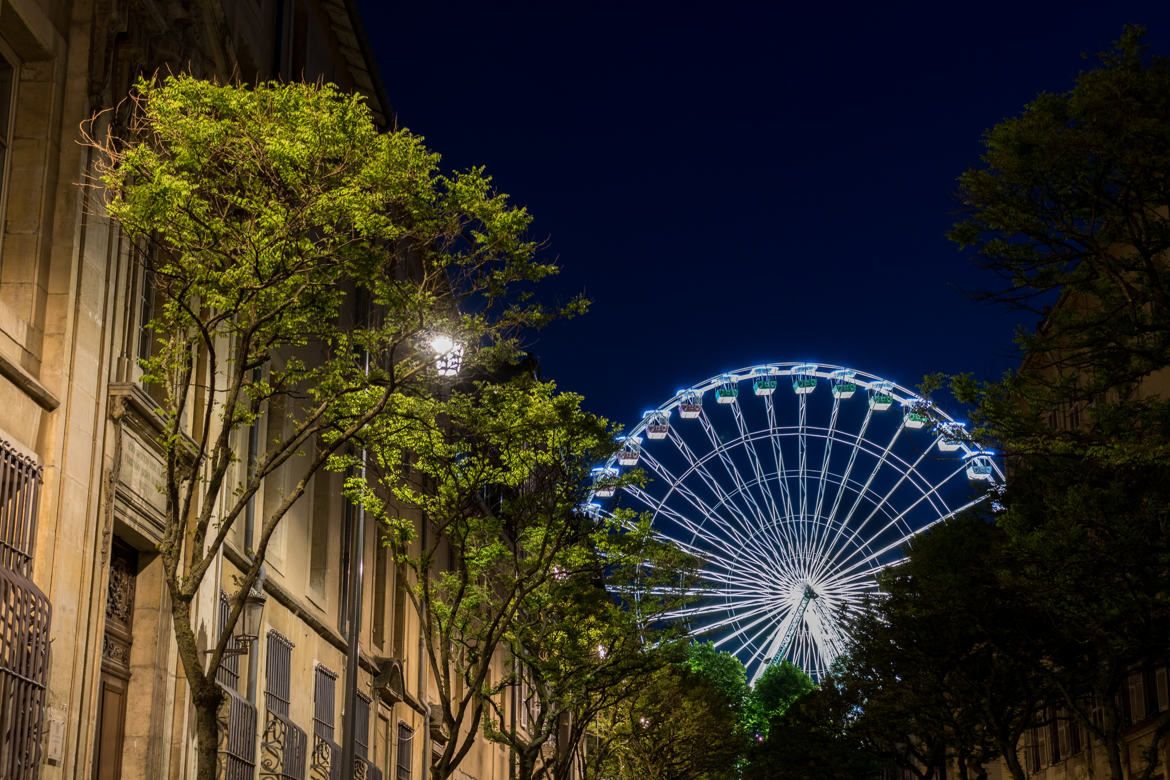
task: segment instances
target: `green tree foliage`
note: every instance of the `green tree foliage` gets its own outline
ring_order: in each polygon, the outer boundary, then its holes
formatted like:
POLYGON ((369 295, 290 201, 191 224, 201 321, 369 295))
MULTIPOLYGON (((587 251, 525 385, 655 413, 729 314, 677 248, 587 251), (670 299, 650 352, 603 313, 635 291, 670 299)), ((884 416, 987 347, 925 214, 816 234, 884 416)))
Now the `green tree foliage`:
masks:
POLYGON ((783 714, 792 703, 815 688, 812 679, 799 668, 785 659, 778 665, 769 666, 752 687, 745 700, 743 717, 745 730, 751 736, 757 739, 762 739, 767 737, 771 721, 776 717, 783 714))
MULTIPOLYGON (((587 716, 590 697, 613 695, 601 688, 620 681, 622 669, 639 667, 643 647, 638 630, 647 619, 635 610, 623 611, 606 595, 605 581, 648 560, 669 570, 680 563, 677 552, 653 540, 649 524, 591 516, 580 509, 588 493, 590 468, 616 451, 613 432, 605 421, 580 409, 580 396, 555 393, 552 385, 521 377, 515 381, 456 389, 448 398, 396 398, 366 426, 359 438, 371 456, 372 487, 351 479, 350 492, 385 526, 395 555, 411 571, 416 584, 411 593, 421 621, 429 669, 439 694, 431 716, 450 736, 432 763, 433 777, 449 778, 483 732, 515 749, 530 777, 547 742, 556 736, 563 717, 580 707, 587 716), (517 732, 505 717, 503 699, 520 687, 530 726, 517 732), (493 661, 513 664, 513 672, 491 680, 493 661), (426 518, 417 529, 409 509, 426 518)), ((557 756, 569 756, 582 735, 579 731, 557 746, 557 756)))
POLYGON ((223 695, 213 677, 249 589, 255 584, 272 533, 315 473, 368 423, 434 383, 433 357, 420 348, 429 333, 442 328, 469 346, 468 361, 494 363, 510 358, 521 330, 551 316, 528 298, 529 283, 552 273, 525 235, 530 216, 495 193, 481 169, 446 176, 438 170, 438 157, 408 132, 379 133, 362 101, 328 86, 266 83, 248 89, 174 76, 139 82, 122 112, 96 116, 88 140, 96 152, 96 182, 106 209, 153 280, 152 351, 143 366, 157 404, 167 468, 162 483, 167 512, 160 550, 180 659, 196 710, 199 778, 213 778, 216 759, 215 712, 223 695), (248 564, 233 591, 227 629, 204 656, 191 608, 223 546, 267 478, 283 468, 291 489, 262 511, 248 564), (283 425, 284 433, 261 444, 244 465, 237 463, 251 429, 265 412, 283 425))
POLYGON ((521 727, 509 720, 502 696, 487 699, 492 710, 484 729, 490 739, 509 745, 516 757, 516 776, 522 780, 533 778, 568 780, 577 776, 592 754, 608 749, 596 726, 599 716, 634 696, 670 658, 659 648, 674 641, 682 630, 676 622, 663 620, 665 613, 689 603, 689 576, 695 562, 678 548, 655 537, 647 519, 619 513, 615 523, 607 523, 586 538, 582 565, 575 571, 560 570, 544 588, 534 590, 518 612, 503 642, 517 666, 505 695, 515 695, 526 716, 521 727), (580 750, 587 736, 596 738, 591 748, 584 753, 580 750))
POLYGON ((609 726, 615 733, 605 765, 597 776, 619 778, 623 780, 719 780, 738 777, 738 765, 746 747, 746 739, 740 723, 741 709, 747 694, 745 671, 738 659, 707 644, 690 644, 679 661, 661 668, 635 696, 614 710, 609 726))
POLYGON ((800 697, 770 720, 767 738, 753 745, 742 773, 743 780, 839 780, 844 777, 853 780, 879 780, 890 775, 881 770, 890 765, 853 734, 852 728, 859 711, 855 703, 846 697, 832 677, 823 681, 817 689, 800 697))
MULTIPOLYGON (((1103 743, 1113 778, 1122 778, 1127 725, 1128 676, 1135 670, 1170 664, 1170 535, 1170 464, 1150 462, 1103 464, 1092 459, 1032 458, 1020 463, 1006 497, 1001 523, 1012 537, 1012 567, 1003 577, 1014 589, 1026 593, 1036 618, 1029 631, 1042 644, 1037 670, 1051 691, 1048 704, 1066 708, 1086 732, 1103 743)), ((1170 735, 1170 712, 1162 712, 1153 723, 1153 751, 1170 735)), ((1147 752, 1132 766, 1135 776, 1150 776, 1157 763, 1155 752, 1147 752)))
POLYGON ((1042 655, 1033 633, 1040 615, 1034 603, 1007 576, 1016 566, 1004 528, 976 514, 952 519, 917 538, 905 562, 882 576, 883 598, 854 626, 855 645, 838 670, 842 685, 854 695, 865 714, 860 720, 876 749, 896 759, 907 752, 906 765, 939 766, 946 759, 956 766, 961 778, 976 777, 994 759, 1003 758, 1014 778, 1025 777, 1017 758, 1019 742, 1047 691, 1039 667, 1042 655))

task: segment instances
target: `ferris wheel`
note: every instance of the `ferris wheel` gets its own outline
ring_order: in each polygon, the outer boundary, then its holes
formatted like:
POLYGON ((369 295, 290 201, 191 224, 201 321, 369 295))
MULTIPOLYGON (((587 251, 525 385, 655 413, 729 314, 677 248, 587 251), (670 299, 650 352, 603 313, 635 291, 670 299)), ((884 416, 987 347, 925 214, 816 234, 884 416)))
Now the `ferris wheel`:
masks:
POLYGON ((595 471, 590 511, 608 513, 620 506, 651 513, 656 532, 700 560, 699 584, 692 603, 670 616, 687 622, 690 632, 739 657, 753 684, 768 666, 787 659, 820 680, 846 645, 849 620, 877 590, 875 574, 898 561, 912 536, 987 499, 1004 478, 991 452, 978 448, 957 421, 905 388, 875 376, 839 366, 777 362, 727 372, 680 391, 662 406, 648 411, 624 439, 619 452, 595 471), (615 487, 610 482, 624 469, 644 468, 646 484, 615 487))

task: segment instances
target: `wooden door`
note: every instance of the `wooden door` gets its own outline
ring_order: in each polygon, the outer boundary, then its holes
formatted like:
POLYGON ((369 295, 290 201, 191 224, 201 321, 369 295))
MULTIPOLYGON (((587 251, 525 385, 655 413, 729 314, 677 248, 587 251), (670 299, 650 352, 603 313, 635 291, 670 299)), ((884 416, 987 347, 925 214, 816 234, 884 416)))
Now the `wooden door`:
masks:
POLYGON ((115 538, 111 553, 102 653, 102 661, 98 700, 98 713, 95 743, 94 780, 120 780, 125 727, 127 692, 130 675, 130 653, 137 556, 134 550, 115 538))

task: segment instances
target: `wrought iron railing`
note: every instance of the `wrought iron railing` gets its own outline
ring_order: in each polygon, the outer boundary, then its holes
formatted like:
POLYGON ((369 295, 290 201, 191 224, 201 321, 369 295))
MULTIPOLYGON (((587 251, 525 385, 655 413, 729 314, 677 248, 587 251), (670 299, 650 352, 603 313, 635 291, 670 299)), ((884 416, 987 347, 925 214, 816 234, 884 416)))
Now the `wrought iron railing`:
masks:
POLYGON ((219 759, 217 777, 221 780, 252 780, 255 776, 255 755, 257 724, 257 708, 233 689, 219 683, 226 695, 219 712, 219 759))
POLYGON ((261 780, 304 780, 307 757, 307 736, 305 731, 294 724, 283 715, 268 709, 264 733, 261 742, 260 776, 261 780))
POLYGON ((341 780, 342 752, 340 746, 329 737, 317 731, 314 735, 312 758, 310 766, 310 777, 314 780, 341 780))

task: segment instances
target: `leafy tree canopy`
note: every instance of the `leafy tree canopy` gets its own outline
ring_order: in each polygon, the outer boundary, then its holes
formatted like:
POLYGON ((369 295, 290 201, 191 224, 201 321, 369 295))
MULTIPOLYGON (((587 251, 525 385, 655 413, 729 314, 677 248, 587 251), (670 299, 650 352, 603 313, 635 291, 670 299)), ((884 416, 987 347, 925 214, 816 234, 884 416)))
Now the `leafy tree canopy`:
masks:
POLYGON ((1002 280, 1002 286, 987 291, 988 298, 1048 314, 1048 323, 1037 332, 1023 336, 1028 359, 1038 366, 1062 365, 1078 373, 1082 399, 1147 374, 1170 361, 1170 101, 1170 58, 1150 55, 1140 27, 1129 27, 1113 50, 1100 55, 1100 67, 1083 72, 1070 92, 1042 93, 1017 117, 999 123, 986 134, 983 165, 963 173, 959 181, 960 214, 950 237, 1002 280), (1059 293, 1063 303, 1048 311, 1059 293))

